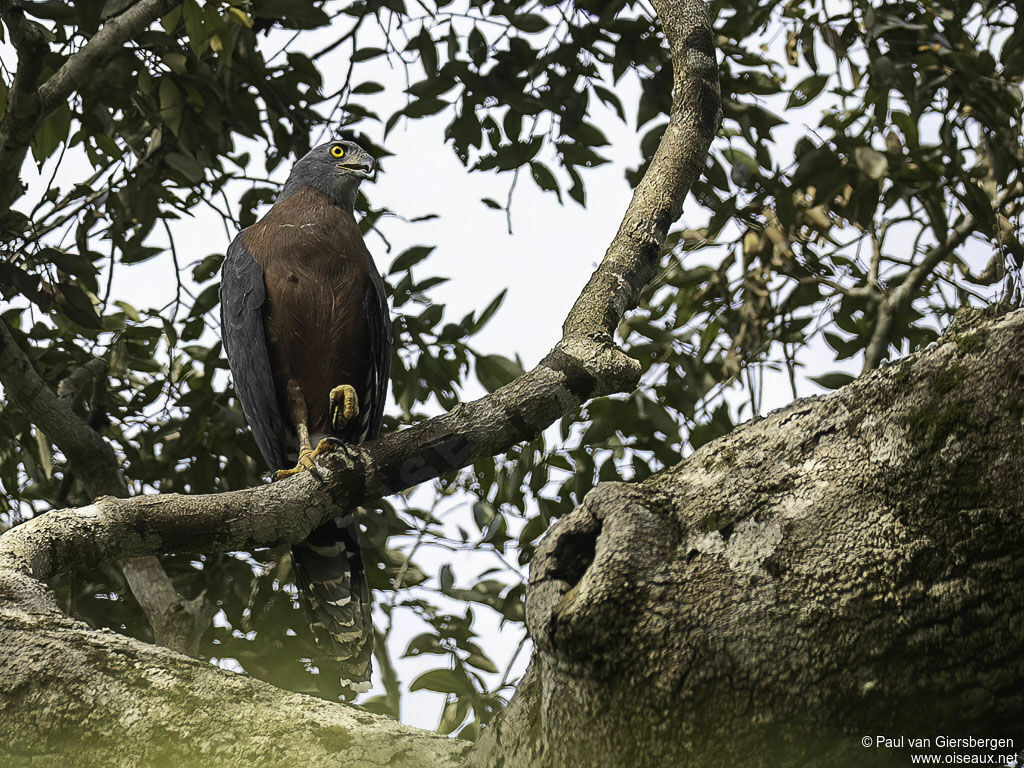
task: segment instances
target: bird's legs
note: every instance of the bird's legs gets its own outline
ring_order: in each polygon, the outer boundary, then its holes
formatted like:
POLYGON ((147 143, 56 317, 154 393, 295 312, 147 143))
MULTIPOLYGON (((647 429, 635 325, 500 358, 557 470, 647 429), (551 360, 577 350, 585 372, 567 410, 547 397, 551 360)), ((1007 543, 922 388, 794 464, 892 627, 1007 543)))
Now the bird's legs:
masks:
POLYGON ((291 469, 275 471, 275 479, 281 479, 313 468, 319 448, 315 452, 311 445, 308 428, 308 413, 304 397, 298 382, 294 379, 289 379, 287 386, 287 404, 288 416, 294 426, 299 442, 299 451, 296 466, 291 469))
MULTIPOLYGON (((289 379, 287 387, 287 401, 288 415, 296 431, 299 441, 299 453, 295 468, 284 470, 278 470, 275 474, 275 479, 281 479, 313 468, 315 461, 321 453, 331 450, 339 442, 334 438, 327 437, 321 440, 314 450, 311 444, 308 427, 308 412, 304 396, 296 379, 289 379)), ((343 384, 332 389, 330 393, 330 415, 332 431, 338 432, 359 413, 357 393, 351 385, 343 384)))
POLYGON ((358 416, 359 410, 357 393, 353 387, 347 384, 342 384, 332 389, 330 393, 330 414, 332 431, 338 432, 351 420, 358 416))

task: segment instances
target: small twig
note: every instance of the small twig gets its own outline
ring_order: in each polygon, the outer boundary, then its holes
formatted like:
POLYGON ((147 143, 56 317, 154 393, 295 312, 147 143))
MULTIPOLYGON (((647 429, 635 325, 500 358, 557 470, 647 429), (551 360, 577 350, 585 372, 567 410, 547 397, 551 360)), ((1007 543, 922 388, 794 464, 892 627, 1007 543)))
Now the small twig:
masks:
MULTIPOLYGON (((172 323, 176 321, 181 302, 181 296, 183 289, 178 258, 175 241, 166 217, 161 218, 168 239, 176 285, 175 298, 173 302, 174 308, 170 319, 172 323)), ((169 350, 168 352, 169 356, 173 350, 169 350)))
MULTIPOLYGON (((904 281, 879 304, 877 321, 870 341, 866 349, 862 374, 877 367, 888 349, 890 333, 897 317, 911 305, 919 288, 938 263, 946 258, 974 232, 977 222, 973 214, 967 213, 958 225, 951 230, 944 242, 932 247, 921 262, 910 270, 904 281)), ((1006 204, 1024 193, 1024 184, 1018 182, 999 194, 994 202, 995 211, 1001 211, 1006 204)))

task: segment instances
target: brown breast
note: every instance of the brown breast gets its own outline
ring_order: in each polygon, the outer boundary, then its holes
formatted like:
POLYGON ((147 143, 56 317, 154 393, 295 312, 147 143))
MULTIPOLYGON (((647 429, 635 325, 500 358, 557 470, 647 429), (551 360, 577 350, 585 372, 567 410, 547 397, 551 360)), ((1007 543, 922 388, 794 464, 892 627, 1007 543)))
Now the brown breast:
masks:
POLYGON ((308 186, 273 207, 265 217, 243 233, 245 244, 264 271, 267 299, 265 314, 268 343, 282 413, 288 413, 284 399, 288 379, 297 380, 307 403, 310 433, 328 433, 329 391, 339 384, 350 384, 359 392, 363 391, 369 357, 367 325, 364 305, 370 257, 352 213, 335 204, 320 191, 308 186))

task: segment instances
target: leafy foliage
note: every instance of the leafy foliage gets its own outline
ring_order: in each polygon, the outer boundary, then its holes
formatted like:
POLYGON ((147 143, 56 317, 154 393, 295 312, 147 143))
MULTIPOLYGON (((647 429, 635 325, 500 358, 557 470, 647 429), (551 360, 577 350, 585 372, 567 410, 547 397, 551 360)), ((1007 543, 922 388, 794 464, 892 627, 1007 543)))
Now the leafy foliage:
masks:
MULTIPOLYGON (((813 350, 825 348, 835 366, 927 345, 959 305, 995 295, 1006 263, 1021 265, 1023 21, 1012 2, 849 2, 838 14, 823 0, 714 2, 726 122, 693 195, 703 223, 671 234, 661 275, 619 330, 625 349, 647 368, 642 387, 628 395, 594 401, 543 438, 436 482, 431 489, 380 501, 364 514, 368 571, 378 599, 384 641, 405 614, 424 622, 403 653, 439 659, 407 687, 444 694, 438 730, 471 738, 503 705, 513 679, 499 671, 473 626, 474 612, 493 611, 509 626, 523 626, 523 573, 543 532, 599 481, 646 477, 762 409, 766 376, 788 375, 796 395, 796 371, 813 350), (456 562, 466 550, 489 552, 500 566, 459 587, 451 565, 420 566, 428 547, 456 562)), ((343 7, 310 0, 186 1, 116 52, 75 95, 43 120, 31 141, 31 156, 55 175, 44 192, 0 214, 0 291, 10 306, 2 315, 39 372, 53 387, 96 356, 107 362, 110 375, 80 402, 81 415, 116 447, 133 493, 222 491, 263 482, 259 456, 229 385, 214 323, 221 253, 187 252, 170 222, 207 210, 224 219, 228 235, 254 222, 276 193, 276 171, 307 151, 316 132, 339 127, 385 159, 390 132, 428 118, 444 121, 443 138, 469 171, 490 173, 509 190, 482 203, 507 209, 520 176, 527 176, 555 202, 587 202, 587 170, 607 162, 612 148, 593 116, 601 104, 638 128, 643 162, 626 175, 635 184, 665 129, 672 88, 669 58, 646 1, 533 2, 361 0, 343 7), (176 299, 166 307, 147 308, 112 299, 112 284, 123 270, 157 259, 171 262, 179 279, 176 299), (55 184, 64 154, 84 159, 82 174, 55 184), (313 52, 302 43, 315 30, 330 43, 313 52), (404 103, 377 115, 398 87, 404 103)), ((163 559, 180 592, 213 601, 220 611, 202 644, 202 655, 292 689, 338 696, 330 675, 321 673, 281 552, 163 559)), ((431 247, 421 244, 398 254, 387 273, 396 329, 395 402, 384 429, 397 429, 455 405, 474 382, 491 391, 522 371, 513 349, 481 354, 470 343, 498 310, 502 297, 455 322, 432 298, 431 247)), ((55 507, 87 501, 75 471, 25 414, 6 406, 0 425, 1 523, 10 526, 55 507)), ((146 639, 150 632, 116 568, 108 567, 55 584, 73 615, 146 639)), ((49 31, 45 78, 125 3, 26 3, 26 14, 49 31)), ((364 702, 368 709, 398 716, 402 690, 383 641, 378 662, 387 692, 364 702)), ((361 197, 362 227, 383 236, 395 217, 361 197)), ((827 390, 845 384, 852 372, 825 368, 814 381, 827 390)), ((12 81, 0 83, 3 107, 12 81)))

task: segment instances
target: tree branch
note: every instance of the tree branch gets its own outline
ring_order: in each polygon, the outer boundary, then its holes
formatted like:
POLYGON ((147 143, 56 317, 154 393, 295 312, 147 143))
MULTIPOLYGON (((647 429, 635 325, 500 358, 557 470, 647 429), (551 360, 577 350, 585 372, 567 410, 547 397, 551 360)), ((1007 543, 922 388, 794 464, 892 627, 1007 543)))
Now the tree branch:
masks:
POLYGON ((702 174, 709 146, 721 122, 721 102, 718 83, 718 70, 712 39, 710 14, 704 2, 689 0, 685 2, 656 2, 655 7, 669 43, 673 68, 673 98, 669 123, 647 170, 637 187, 619 229, 602 262, 570 312, 563 326, 564 336, 588 337, 596 333, 610 338, 626 311, 634 306, 640 293, 654 275, 659 263, 660 251, 670 225, 680 216, 685 198, 692 184, 702 174))
POLYGON ((17 65, 7 103, 0 125, 0 210, 4 210, 24 192, 18 177, 30 141, 35 132, 40 116, 40 100, 36 86, 48 48, 42 27, 26 18, 20 0, 3 0, 0 4, 0 17, 7 28, 18 58, 17 65))
POLYGON ((108 368, 107 362, 100 358, 92 358, 86 363, 74 369, 71 374, 60 381, 57 388, 57 397, 66 402, 77 413, 84 402, 92 399, 90 395, 94 392, 99 382, 105 378, 108 368))
MULTIPOLYGON (((94 360, 79 368, 60 384, 61 395, 55 394, 42 379, 17 344, 6 325, 0 321, 0 381, 9 400, 17 405, 42 432, 58 446, 90 496, 127 496, 127 487, 121 474, 118 459, 110 445, 74 411, 75 402, 89 382, 106 371, 103 361, 94 360)), ((178 597, 169 578, 156 557, 129 558, 120 564, 130 588, 146 615, 157 643, 190 654, 195 654, 200 634, 208 626, 209 616, 200 599, 186 602, 178 597)))
MULTIPOLYGON (((888 350, 892 328, 898 316, 908 309, 914 300, 920 287, 936 266, 967 240, 977 227, 977 221, 973 214, 967 213, 960 222, 950 232, 944 242, 931 248, 920 263, 910 270, 905 280, 891 293, 879 302, 878 315, 873 333, 865 352, 862 374, 878 367, 888 350)), ((994 205, 995 212, 1000 212, 1008 202, 1024 194, 1024 184, 1017 182, 997 195, 994 205)))
POLYGON ((712 441, 678 464, 637 483, 601 483, 548 531, 531 561, 525 620, 536 651, 511 704, 482 734, 466 768, 564 768, 585 755, 587 768, 744 767, 757 768, 904 766, 912 763, 904 750, 864 750, 864 734, 1012 738, 1011 754, 1021 747, 1024 635, 1019 630, 1024 590, 1024 309, 986 321, 996 311, 962 309, 939 343, 826 396, 805 398, 712 441))
POLYGON ((612 344, 610 335, 653 274, 667 228, 680 214, 686 191, 702 171, 705 155, 720 121, 720 105, 708 10, 701 0, 659 4, 675 70, 671 122, 604 258, 567 317, 561 341, 535 368, 481 400, 458 405, 449 413, 367 444, 337 448, 315 470, 272 485, 223 494, 194 496, 166 495, 128 499, 102 498, 82 509, 57 511, 25 523, 0 537, 0 564, 41 579, 116 558, 154 553, 244 550, 300 541, 317 525, 336 513, 337 508, 353 509, 370 500, 415 486, 539 436, 549 425, 593 397, 634 389, 641 372, 640 365, 612 344))
POLYGON ((179 4, 180 0, 140 0, 107 22, 83 47, 74 54, 49 78, 39 87, 39 100, 43 112, 47 113, 68 99, 73 92, 88 83, 94 71, 117 49, 142 32, 158 19, 179 4))
POLYGON ((111 446, 75 413, 69 401, 56 395, 39 376, 29 360, 18 346, 6 324, 0 322, 0 381, 8 398, 22 409, 36 426, 54 441, 74 468, 89 496, 109 495, 122 496, 127 495, 127 488, 121 475, 118 460, 111 446))
POLYGON ((210 664, 108 632, 97 631, 63 615, 40 583, 9 572, 0 573, 0 763, 9 766, 68 763, 79 768, 107 768, 111 766, 197 766, 221 768, 244 766, 391 766, 395 768, 455 768, 471 743, 419 730, 356 708, 278 689, 247 676, 226 672, 210 664))
MULTIPOLYGON (((0 567, 0 759, 15 765, 72 758, 76 766, 108 766, 127 753, 141 764, 264 765, 388 765, 428 768, 561 768, 584 761, 589 768, 681 766, 779 768, 813 765, 859 768, 866 764, 909 765, 904 752, 866 753, 861 740, 866 733, 1020 738, 1024 592, 1024 491, 1022 480, 1024 310, 981 324, 976 310, 958 318, 939 344, 826 396, 805 399, 743 426, 641 483, 602 483, 548 533, 531 566, 526 618, 537 650, 510 706, 472 747, 339 705, 284 691, 112 633, 92 630, 62 615, 40 581, 0 567)), ((254 537, 273 538, 239 502, 237 524, 254 537)), ((255 490, 265 493, 300 483, 286 482, 255 490)))
POLYGON ((22 193, 22 187, 17 181, 29 145, 43 119, 58 106, 66 102, 116 50, 178 4, 178 0, 141 0, 110 20, 80 49, 69 57, 60 68, 37 88, 36 83, 48 48, 39 25, 26 20, 19 0, 4 0, 0 5, 0 16, 8 27, 19 58, 12 91, 0 127, 0 210, 6 210, 22 193))

